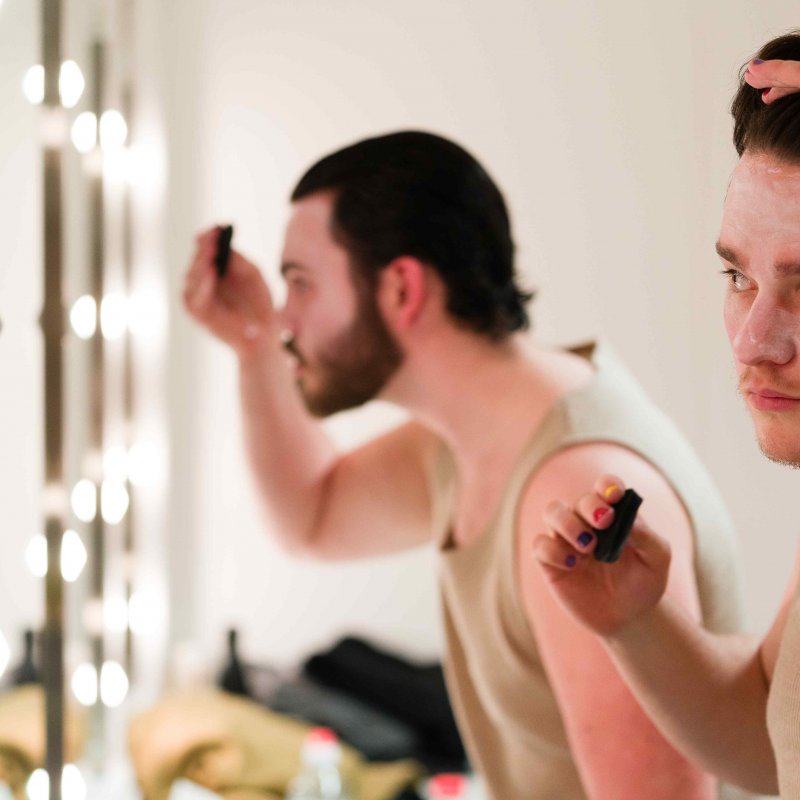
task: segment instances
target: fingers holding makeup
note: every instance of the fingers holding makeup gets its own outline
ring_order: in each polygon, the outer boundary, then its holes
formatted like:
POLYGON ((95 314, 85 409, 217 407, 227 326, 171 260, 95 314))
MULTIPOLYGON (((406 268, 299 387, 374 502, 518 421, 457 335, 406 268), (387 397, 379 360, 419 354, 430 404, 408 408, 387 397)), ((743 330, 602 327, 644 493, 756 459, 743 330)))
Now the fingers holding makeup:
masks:
POLYGON ((594 491, 598 497, 606 503, 612 505, 618 502, 623 496, 627 488, 623 481, 616 475, 608 474, 604 474, 595 482, 594 491))
POLYGON ((584 495, 578 500, 575 506, 576 513, 590 525, 599 530, 604 530, 611 526, 615 517, 615 513, 614 508, 599 495, 595 491, 584 495))
POLYGON ((583 553, 590 553, 596 545, 596 537, 587 522, 579 517, 572 509, 562 502, 558 501, 552 501, 545 510, 543 520, 553 533, 564 540, 573 548, 583 553))
POLYGON ((564 574, 573 572, 583 556, 563 538, 556 535, 543 533, 535 537, 532 544, 532 554, 542 567, 551 580, 556 580, 564 574))

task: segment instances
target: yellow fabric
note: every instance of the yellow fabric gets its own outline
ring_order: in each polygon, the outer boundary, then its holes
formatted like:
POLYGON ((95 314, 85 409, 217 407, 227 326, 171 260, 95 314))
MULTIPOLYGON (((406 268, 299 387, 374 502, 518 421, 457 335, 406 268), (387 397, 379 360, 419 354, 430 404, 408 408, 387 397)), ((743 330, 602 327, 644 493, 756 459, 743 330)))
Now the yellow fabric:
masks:
MULTIPOLYGON (((221 795, 229 800, 281 800, 290 779, 300 770, 300 751, 304 737, 312 727, 272 712, 251 701, 214 690, 204 690, 176 694, 166 697, 151 709, 134 718, 129 729, 129 744, 133 765, 145 800, 167 800, 173 782, 179 778, 185 778, 221 795)), ((354 749, 343 746, 342 773, 360 800, 389 800, 417 778, 421 771, 415 762, 407 761, 376 765, 366 763, 354 749)))
MULTIPOLYGON (((741 584, 733 530, 723 505, 706 472, 673 424, 658 411, 625 369, 604 346, 590 346, 574 351, 592 362, 596 372, 590 384, 559 399, 525 447, 490 525, 476 542, 465 548, 452 548, 450 532, 457 477, 454 461, 444 447, 431 479, 436 535, 440 546, 439 575, 447 644, 445 671, 457 720, 473 766, 483 777, 492 800, 585 800, 586 796, 569 745, 562 717, 521 601, 517 577, 516 523, 518 504, 532 475, 551 454, 570 445, 595 441, 612 442, 631 449, 653 463, 671 483, 688 510, 695 533, 695 566, 704 624, 710 630, 728 633, 742 629, 741 584)), ((747 796, 725 789, 721 795, 727 798, 747 796)))
MULTIPOLYGON (((0 696, 0 781, 7 784, 16 798, 25 800, 25 783, 35 769, 44 766, 46 745, 44 691, 40 685, 31 684, 10 690, 0 696)), ((65 728, 65 760, 69 762, 76 761, 84 747, 86 735, 85 714, 79 709, 68 705, 65 728)))
POLYGON ((781 800, 800 800, 800 580, 785 627, 769 695, 768 708, 768 724, 777 764, 781 800))

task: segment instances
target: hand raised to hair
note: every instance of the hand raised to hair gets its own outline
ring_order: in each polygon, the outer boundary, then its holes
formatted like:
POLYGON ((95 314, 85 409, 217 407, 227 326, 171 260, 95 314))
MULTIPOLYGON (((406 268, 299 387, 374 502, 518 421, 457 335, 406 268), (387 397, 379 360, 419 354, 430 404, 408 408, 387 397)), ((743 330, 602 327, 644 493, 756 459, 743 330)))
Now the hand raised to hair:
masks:
POLYGON ((587 534, 592 527, 601 531, 609 527, 614 521, 613 507, 608 504, 620 501, 625 489, 622 481, 612 476, 603 476, 597 481, 593 492, 583 496, 573 508, 557 501, 548 505, 544 520, 551 532, 537 536, 533 543, 533 554, 540 564, 551 590, 565 609, 582 624, 600 635, 612 635, 636 618, 657 605, 666 588, 671 556, 669 543, 653 532, 638 518, 618 561, 610 564, 596 560, 593 555, 598 539, 587 534))
POLYGON ((767 103, 771 103, 784 96, 800 91, 800 61, 774 59, 762 61, 754 58, 750 63, 744 77, 746 82, 754 88, 763 90, 762 99, 767 103))
POLYGON ((214 263, 220 228, 215 227, 197 236, 195 254, 185 277, 183 297, 185 307, 190 315, 214 335, 234 349, 241 359, 256 352, 266 341, 278 339, 273 304, 269 289, 258 268, 235 250, 231 250, 226 273, 223 279, 219 277, 214 263))

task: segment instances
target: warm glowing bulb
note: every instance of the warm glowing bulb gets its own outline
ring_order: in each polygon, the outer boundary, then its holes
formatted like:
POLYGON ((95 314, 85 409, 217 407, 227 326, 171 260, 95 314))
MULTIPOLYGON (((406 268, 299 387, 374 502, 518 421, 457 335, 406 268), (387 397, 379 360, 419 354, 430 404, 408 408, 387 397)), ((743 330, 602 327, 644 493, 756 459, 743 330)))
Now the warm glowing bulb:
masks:
POLYGON ((43 65, 34 65, 27 70, 22 83, 23 92, 27 100, 32 104, 37 105, 42 103, 44 99, 45 87, 45 71, 43 65))
POLYGON ((88 556, 87 551, 79 535, 74 530, 67 530, 62 538, 61 551, 61 570, 63 579, 68 582, 74 582, 80 575, 87 561, 88 556))
POLYGON ((96 668, 92 664, 87 662, 79 665, 74 672, 71 681, 71 686, 73 693, 80 704, 84 706, 92 706, 97 702, 98 694, 98 684, 96 668))
POLYGON ((101 303, 101 310, 100 314, 102 335, 107 339, 111 340, 120 338, 125 332, 127 328, 128 304, 125 295, 112 293, 105 296, 101 303))
POLYGON ((127 629, 129 616, 128 605, 123 597, 107 598, 104 604, 104 620, 106 629, 111 632, 116 633, 124 633, 127 629))
POLYGON ((101 489, 101 513, 104 520, 111 525, 119 523, 123 518, 128 509, 130 500, 129 496, 124 484, 113 480, 104 480, 101 489))
POLYGON ((34 535, 28 545, 25 552, 25 561, 31 573, 38 578, 42 578, 47 574, 48 568, 48 548, 45 536, 41 534, 34 535))
POLYGON ((103 703, 108 707, 114 708, 121 705, 127 695, 129 687, 129 683, 128 678, 123 668, 119 663, 112 661, 107 661, 102 666, 100 682, 100 695, 103 703))
POLYGON ((41 768, 37 768, 31 775, 26 784, 26 790, 29 800, 48 800, 49 796, 49 777, 47 772, 41 768))
POLYGON ((70 322, 76 335, 82 339, 86 340, 92 337, 96 331, 97 321, 97 312, 95 299, 89 295, 83 295, 75 301, 70 312, 70 322))
POLYGON ((154 631, 157 623, 159 612, 163 611, 160 604, 158 592, 153 588, 137 590, 132 594, 129 605, 129 622, 132 632, 137 635, 148 635, 154 631))
POLYGON ((106 479, 122 483, 126 482, 128 475, 128 464, 129 458, 128 453, 124 447, 118 446, 113 446, 108 448, 105 452, 103 461, 104 465, 104 475, 106 479))
POLYGON ((0 632, 0 677, 2 677, 8 665, 10 657, 10 649, 7 641, 1 630, 0 632))
POLYGON ((87 794, 87 786, 86 782, 77 766, 73 764, 66 764, 63 769, 62 776, 62 796, 63 800, 86 800, 87 794))
POLYGON ((163 478, 164 466, 163 452, 154 443, 141 442, 133 445, 130 450, 128 461, 129 479, 134 486, 151 486, 158 483, 163 478))
POLYGON ((59 91, 62 103, 65 108, 71 109, 77 104, 83 93, 85 86, 85 81, 82 73, 79 67, 75 61, 69 60, 62 63, 59 78, 59 91))
POLYGON ((71 139, 76 149, 81 153, 86 154, 92 151, 96 147, 97 141, 97 119, 94 113, 87 111, 78 115, 74 121, 71 130, 71 139))
POLYGON ((101 115, 99 129, 100 127, 100 143, 104 151, 109 152, 120 149, 124 144, 127 138, 128 131, 126 122, 121 113, 115 110, 107 110, 101 115))
POLYGON ((87 479, 82 479, 74 486, 71 496, 71 502, 74 514, 80 520, 84 522, 91 522, 95 518, 97 511, 97 494, 95 484, 91 481, 87 479))

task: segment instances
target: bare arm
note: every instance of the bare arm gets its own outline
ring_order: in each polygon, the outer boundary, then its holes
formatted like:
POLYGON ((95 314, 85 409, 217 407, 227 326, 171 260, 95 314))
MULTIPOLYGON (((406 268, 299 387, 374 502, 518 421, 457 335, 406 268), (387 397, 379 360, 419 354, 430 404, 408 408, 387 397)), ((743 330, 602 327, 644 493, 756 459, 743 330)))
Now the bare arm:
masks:
MULTIPOLYGON (((598 800, 637 800, 643 796, 653 800, 711 800, 716 797, 716 779, 693 764, 666 739, 642 709, 601 639, 571 616, 550 590, 548 579, 530 553, 531 532, 540 529, 542 518, 552 497, 562 496, 572 485, 590 485, 601 463, 625 472, 647 498, 647 515, 672 529, 676 558, 667 592, 692 620, 699 620, 700 612, 693 566, 693 544, 690 523, 679 500, 660 473, 636 454, 615 445, 594 444, 567 449, 547 462, 529 485, 521 512, 519 560, 520 582, 527 611, 549 678, 557 697, 572 751, 588 796, 598 800)), ((584 523, 575 535, 591 529, 584 523)), ((595 546, 593 541, 581 551, 588 552, 595 546)))
POLYGON ((199 237, 197 250, 186 279, 184 299, 188 312, 214 335, 229 345, 238 356, 241 406, 246 449, 256 484, 280 542, 290 551, 325 558, 349 558, 381 554, 421 544, 430 538, 430 513, 425 467, 439 441, 420 426, 410 422, 346 455, 338 455, 319 422, 307 412, 294 385, 281 344, 270 293, 257 267, 232 250, 227 275, 220 281, 213 267, 217 233, 214 229, 199 237))
POLYGON ((604 646, 636 696, 663 733, 688 756, 723 779, 755 792, 777 793, 776 768, 766 726, 766 707, 769 674, 786 615, 782 613, 761 648, 754 637, 709 633, 669 595, 661 597, 670 561, 669 543, 638 522, 620 561, 612 565, 599 564, 573 547, 574 531, 601 504, 605 489, 614 482, 623 488, 620 480, 608 476, 597 483, 596 492, 579 500, 576 513, 547 520, 556 535, 537 538, 534 548, 552 592, 575 619, 601 635, 604 646), (564 565, 567 555, 576 554, 578 561, 572 569, 564 565))

